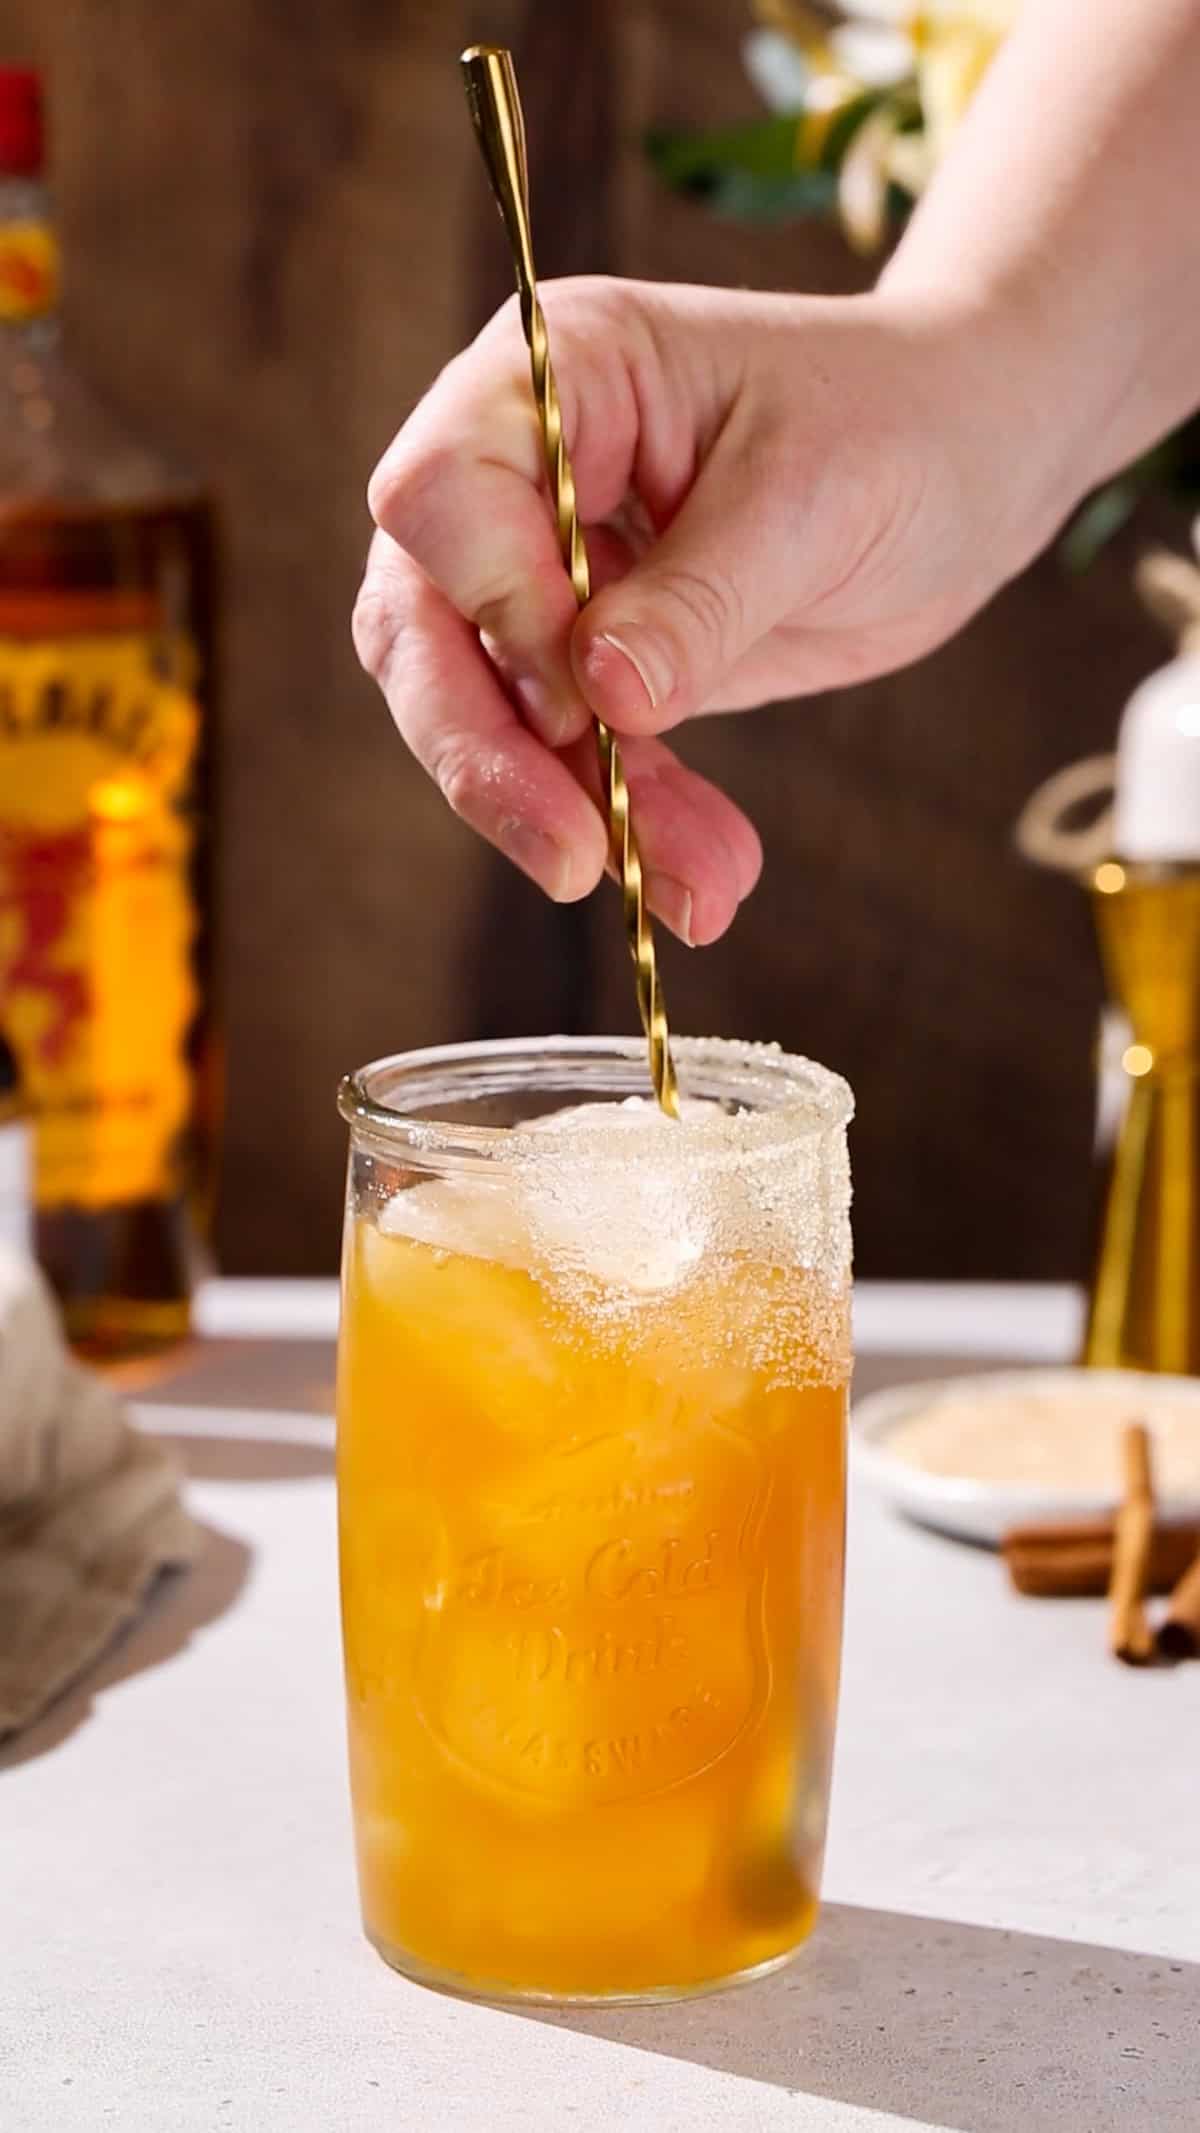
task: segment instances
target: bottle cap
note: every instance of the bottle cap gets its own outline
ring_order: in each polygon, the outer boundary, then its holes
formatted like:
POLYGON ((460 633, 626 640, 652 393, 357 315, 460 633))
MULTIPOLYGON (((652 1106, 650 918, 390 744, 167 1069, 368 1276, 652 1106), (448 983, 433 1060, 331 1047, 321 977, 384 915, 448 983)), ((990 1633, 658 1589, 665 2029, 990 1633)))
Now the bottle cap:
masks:
POLYGON ((44 155, 44 127, 41 75, 34 69, 0 65, 0 176, 36 178, 42 174, 44 155))
POLYGON ((1131 697, 1122 719, 1118 739, 1112 843, 1116 858, 1134 862, 1183 863, 1200 862, 1200 652, 1187 648, 1175 661, 1150 677, 1131 697))

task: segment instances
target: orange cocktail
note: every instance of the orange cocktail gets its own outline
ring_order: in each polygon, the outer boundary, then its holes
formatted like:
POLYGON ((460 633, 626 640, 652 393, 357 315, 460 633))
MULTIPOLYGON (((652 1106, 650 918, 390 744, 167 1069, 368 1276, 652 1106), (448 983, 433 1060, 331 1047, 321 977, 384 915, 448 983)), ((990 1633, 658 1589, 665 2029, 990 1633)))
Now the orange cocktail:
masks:
MULTIPOLYGON (((848 1105, 834 1076, 790 1088, 790 1062, 748 1054, 777 1105, 733 1119, 708 1106, 675 1127, 649 1110, 591 1110, 548 1128, 473 1129, 468 1104, 442 1135, 418 1121, 419 1148, 389 1149, 387 1126, 358 1112, 339 1386, 341 1561, 354 1809, 366 1927, 381 1953, 411 1974, 485 1994, 614 1997, 693 1990, 777 1961, 802 1941, 815 1915, 837 1685, 844 1488, 844 1388, 847 1368, 844 1125, 848 1105)), ((680 1065, 694 1086, 747 1054, 683 1045, 680 1065)), ((559 1045, 551 1104, 569 1092, 572 1053, 559 1045)))

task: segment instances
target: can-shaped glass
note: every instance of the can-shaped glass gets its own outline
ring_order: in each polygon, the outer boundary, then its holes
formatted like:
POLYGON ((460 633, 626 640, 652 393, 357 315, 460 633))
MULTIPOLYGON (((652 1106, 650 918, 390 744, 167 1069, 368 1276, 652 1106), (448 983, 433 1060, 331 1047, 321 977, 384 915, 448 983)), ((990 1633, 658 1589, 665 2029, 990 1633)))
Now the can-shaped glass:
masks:
POLYGON ((365 1930, 385 1960, 416 1979, 489 1998, 574 2001, 678 1997, 773 1967, 799 1947, 816 1916, 837 1694, 843 1553, 846 1389, 850 1366, 849 1088, 832 1072, 774 1049, 706 1039, 676 1043, 683 1117, 667 1119, 645 1095, 645 1049, 633 1039, 541 1039, 440 1048, 381 1061, 346 1079, 339 1100, 351 1129, 338 1394, 340 1566, 354 1820, 365 1930))

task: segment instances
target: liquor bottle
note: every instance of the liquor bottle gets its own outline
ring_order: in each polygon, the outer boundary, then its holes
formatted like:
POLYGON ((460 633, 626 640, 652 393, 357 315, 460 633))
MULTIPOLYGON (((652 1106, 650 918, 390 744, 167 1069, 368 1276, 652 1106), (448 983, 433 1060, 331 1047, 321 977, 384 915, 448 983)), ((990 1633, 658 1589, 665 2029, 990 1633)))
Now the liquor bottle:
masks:
POLYGON ((1110 992, 1127 1017, 1130 1040, 1121 1057, 1127 1088, 1111 1160, 1098 1256, 1089 1303, 1085 1359, 1090 1365, 1193 1375, 1200 1371, 1200 567, 1154 553, 1143 559, 1138 578, 1144 599, 1179 635, 1178 656, 1142 683, 1125 708, 1117 740, 1111 852, 1091 873, 1093 910, 1110 992))
POLYGON ((28 71, 0 67, 0 1014, 34 1121, 36 1247, 76 1346, 95 1354, 135 1353, 176 1339, 188 1330, 189 1296, 212 1195, 216 1094, 210 991, 212 947, 212 519, 204 494, 118 424, 64 355, 57 314, 58 248, 44 183, 41 83, 28 71))

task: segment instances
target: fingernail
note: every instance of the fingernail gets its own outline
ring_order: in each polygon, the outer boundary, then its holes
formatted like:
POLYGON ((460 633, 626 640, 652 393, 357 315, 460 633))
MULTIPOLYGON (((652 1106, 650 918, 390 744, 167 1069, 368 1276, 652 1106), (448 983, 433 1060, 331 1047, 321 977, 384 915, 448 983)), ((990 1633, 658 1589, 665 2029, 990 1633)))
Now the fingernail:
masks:
POLYGON ((626 711, 634 716, 652 713, 663 696, 670 693, 669 688, 657 690, 644 663, 627 643, 610 631, 593 638, 582 658, 582 673, 589 702, 599 698, 598 708, 604 713, 626 711))
POLYGON ((575 735, 577 722, 569 705, 563 703, 561 694, 540 675, 528 674, 511 680, 512 690, 525 720, 537 737, 553 748, 558 748, 575 735))
POLYGON ((565 900, 570 870, 569 853, 556 839, 520 820, 511 820, 500 824, 495 840, 504 854, 536 883, 553 901, 565 900))
POLYGON ((646 879, 646 896, 649 907, 686 945, 693 945, 691 932, 693 904, 692 893, 675 877, 653 872, 646 879))

